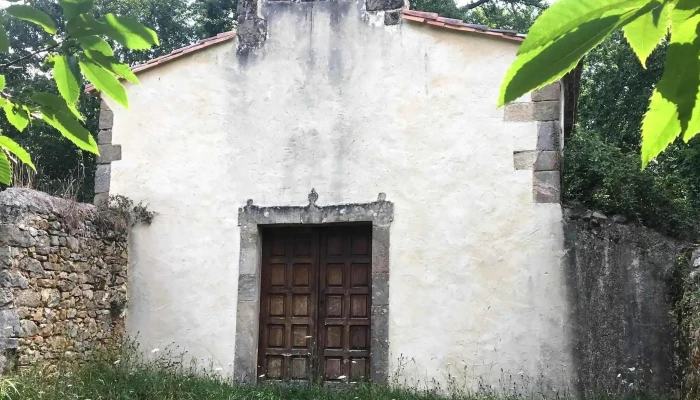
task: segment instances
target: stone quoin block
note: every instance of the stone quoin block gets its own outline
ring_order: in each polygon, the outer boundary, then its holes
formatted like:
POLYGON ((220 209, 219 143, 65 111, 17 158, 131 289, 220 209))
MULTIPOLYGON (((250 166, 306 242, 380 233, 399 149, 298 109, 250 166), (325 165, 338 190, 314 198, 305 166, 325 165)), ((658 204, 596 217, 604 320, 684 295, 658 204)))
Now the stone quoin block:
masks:
POLYGON ((540 121, 558 121, 560 118, 560 101, 540 101, 533 103, 533 120, 540 121))
POLYGON ((104 129, 99 132, 98 135, 97 139, 98 145, 112 144, 112 130, 110 129, 104 129))
POLYGON ((95 174, 95 193, 109 193, 110 188, 111 170, 111 164, 104 164, 102 165, 98 165, 95 174))
POLYGON ((561 127, 558 121, 544 121, 538 123, 538 131, 537 150, 547 151, 548 150, 559 150, 560 144, 561 127))
POLYGON ((404 5, 404 0, 366 0, 366 11, 371 11, 394 10, 402 8, 404 5))
POLYGON ((122 156, 122 150, 121 145, 115 145, 110 144, 106 145, 97 145, 100 153, 96 160, 97 164, 108 164, 112 162, 121 160, 122 156))
POLYGON ((516 170, 532 170, 537 160, 538 152, 536 151, 518 151, 514 153, 514 166, 516 170))
POLYGON ((534 120, 534 103, 528 102, 524 103, 511 103, 506 105, 504 110, 505 114, 505 122, 526 122, 534 120))
POLYGON ((560 100, 561 94, 561 87, 559 82, 555 82, 531 93, 532 101, 541 101, 560 100))
POLYGON ((537 159, 534 165, 534 171, 558 171, 560 167, 560 159, 559 152, 555 151, 539 151, 537 155, 537 159))
POLYGON ((561 184, 560 171, 534 171, 533 190, 534 203, 560 203, 561 195, 560 190, 561 184))
POLYGON ((113 113, 106 103, 103 101, 101 104, 99 119, 99 130, 107 129, 111 129, 113 125, 113 121, 114 117, 113 113))

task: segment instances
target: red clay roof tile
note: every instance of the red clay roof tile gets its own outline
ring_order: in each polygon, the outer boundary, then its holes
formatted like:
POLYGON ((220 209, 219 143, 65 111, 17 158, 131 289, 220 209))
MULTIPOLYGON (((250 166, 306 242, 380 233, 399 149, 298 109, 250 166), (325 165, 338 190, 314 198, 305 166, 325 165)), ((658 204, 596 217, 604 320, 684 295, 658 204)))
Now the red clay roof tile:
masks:
POLYGON ((404 9, 402 12, 402 18, 409 21, 425 23, 429 25, 450 29, 490 35, 495 37, 522 42, 526 36, 513 31, 498 29, 493 29, 483 25, 468 24, 458 19, 448 18, 442 17, 435 13, 404 9))

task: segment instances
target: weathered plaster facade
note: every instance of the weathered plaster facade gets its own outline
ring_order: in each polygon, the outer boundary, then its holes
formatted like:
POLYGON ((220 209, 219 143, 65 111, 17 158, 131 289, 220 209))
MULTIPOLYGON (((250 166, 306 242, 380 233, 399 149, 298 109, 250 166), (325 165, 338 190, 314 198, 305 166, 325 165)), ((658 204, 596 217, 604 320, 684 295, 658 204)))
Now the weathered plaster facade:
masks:
POLYGON ((535 104, 529 96, 505 110, 495 106, 501 80, 516 55, 517 43, 484 35, 445 30, 398 20, 384 12, 365 13, 363 3, 341 1, 309 3, 265 3, 259 11, 266 24, 266 41, 257 49, 241 52, 239 43, 226 42, 141 74, 142 86, 128 85, 131 112, 107 102, 114 112, 113 142, 122 145, 121 160, 111 163, 110 192, 148 203, 159 215, 150 226, 136 226, 130 236, 130 301, 126 327, 148 349, 176 343, 190 355, 234 373, 240 348, 236 335, 245 321, 255 325, 254 309, 245 319, 240 308, 239 280, 245 247, 239 209, 251 197, 257 207, 304 206, 311 186, 320 193, 319 207, 372 202, 383 191, 395 206, 390 229, 388 321, 388 371, 400 373, 401 383, 445 383, 449 373, 458 384, 473 388, 480 382, 499 386, 507 376, 524 377, 559 388, 567 387, 573 373, 564 275, 562 271, 563 241, 562 212, 558 202, 558 173, 551 162, 540 161, 544 167, 516 168, 517 151, 557 151, 555 144, 540 147, 559 132, 557 97, 535 104), (545 196, 539 199, 536 185, 540 171, 548 173, 545 196))

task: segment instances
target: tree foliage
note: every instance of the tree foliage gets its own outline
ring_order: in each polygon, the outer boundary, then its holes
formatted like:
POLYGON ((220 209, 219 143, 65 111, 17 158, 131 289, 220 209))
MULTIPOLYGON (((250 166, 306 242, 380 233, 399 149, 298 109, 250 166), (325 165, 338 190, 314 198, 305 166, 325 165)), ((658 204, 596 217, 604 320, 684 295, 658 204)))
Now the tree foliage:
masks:
POLYGON ((511 29, 519 32, 526 33, 537 17, 549 4, 544 0, 493 0, 472 2, 462 6, 457 6, 453 0, 416 0, 410 2, 411 8, 422 11, 434 12, 444 17, 461 19, 469 23, 481 24, 500 29, 511 29))
POLYGON ((647 59, 659 44, 667 45, 664 72, 651 94, 649 107, 642 122, 642 132, 641 163, 644 168, 669 145, 679 138, 688 143, 700 130, 700 19, 700 4, 695 0, 559 0, 540 16, 532 27, 504 81, 499 101, 501 105, 510 102, 531 91, 540 88, 561 78, 578 64, 582 58, 616 31, 621 30, 642 65, 646 65, 647 59))
MULTIPOLYGON (((3 20, 7 20, 10 26, 0 26, 0 49, 3 53, 3 62, 0 66, 0 101, 6 120, 16 133, 24 132, 30 125, 45 124, 53 128, 79 148, 94 154, 98 153, 97 143, 84 124, 85 118, 79 110, 78 105, 83 82, 90 82, 105 95, 128 107, 125 90, 118 78, 118 72, 129 68, 115 57, 111 47, 104 39, 115 42, 127 49, 147 49, 160 43, 154 31, 132 18, 111 14, 93 15, 93 0, 60 0, 56 2, 42 1, 28 1, 24 4, 13 4, 3 10, 3 20), (42 77, 35 81, 36 85, 22 85, 18 79, 26 76, 18 76, 11 70, 18 66, 27 74, 42 77), (34 70, 21 66, 34 62, 34 70)), ((35 168, 27 150, 5 133, 0 135, 0 183, 10 185, 12 178, 13 161, 23 162, 31 168, 35 168)))
POLYGON ((667 45, 662 45, 651 54, 644 68, 621 32, 617 32, 586 56, 582 78, 577 129, 565 145, 564 182, 564 199, 569 203, 576 203, 611 214, 618 214, 670 235, 692 239, 700 237, 700 168, 700 142, 691 140, 689 144, 674 143, 644 170, 640 169, 639 153, 641 148, 640 128, 653 89, 663 73, 667 45))

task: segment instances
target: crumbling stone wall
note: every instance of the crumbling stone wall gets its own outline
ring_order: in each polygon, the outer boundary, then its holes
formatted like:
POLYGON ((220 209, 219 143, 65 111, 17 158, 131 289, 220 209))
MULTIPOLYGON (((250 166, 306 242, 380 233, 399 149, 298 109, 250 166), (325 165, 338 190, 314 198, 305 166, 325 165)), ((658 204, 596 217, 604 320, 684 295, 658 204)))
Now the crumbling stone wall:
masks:
POLYGON ((0 329, 0 368, 7 369, 16 365, 22 367, 41 362, 53 363, 62 359, 78 359, 122 340, 124 333, 124 313, 126 301, 127 261, 126 233, 114 229, 117 225, 105 222, 99 211, 95 207, 52 197, 44 193, 23 189, 9 189, 0 193, 0 329))

